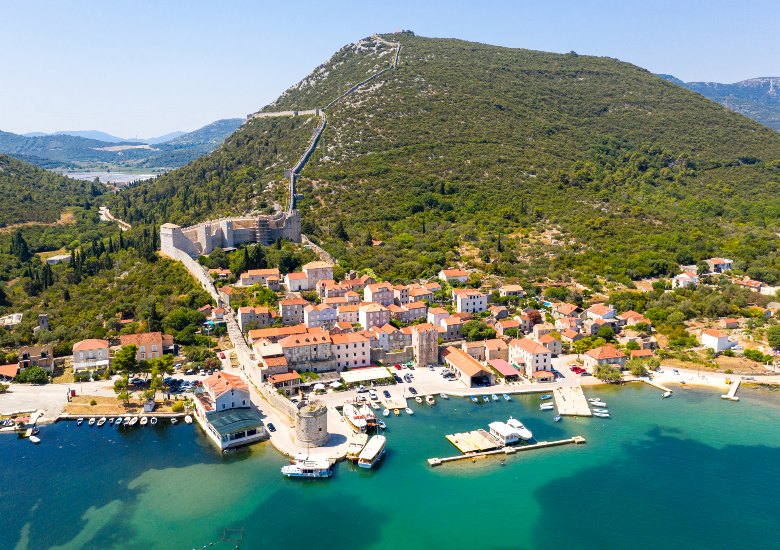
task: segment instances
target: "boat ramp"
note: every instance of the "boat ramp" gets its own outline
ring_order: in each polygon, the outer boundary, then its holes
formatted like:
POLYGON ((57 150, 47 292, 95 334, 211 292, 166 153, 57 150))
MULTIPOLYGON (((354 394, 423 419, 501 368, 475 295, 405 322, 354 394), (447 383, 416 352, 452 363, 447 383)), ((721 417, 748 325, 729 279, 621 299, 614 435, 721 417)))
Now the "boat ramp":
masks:
MULTIPOLYGON (((565 445, 572 444, 584 444, 587 440, 581 436, 576 436, 567 439, 552 441, 544 441, 529 445, 517 446, 509 446, 501 448, 483 451, 470 452, 460 455, 441 458, 432 458, 428 459, 428 464, 433 467, 452 462, 470 459, 475 462, 477 458, 481 458, 498 455, 502 455, 506 456, 522 452, 565 445)), ((458 436, 464 434, 454 434, 458 436)), ((450 439, 451 435, 446 438, 450 439)))
POLYGON ((558 413, 563 416, 581 416, 588 417, 593 416, 581 386, 567 386, 554 389, 553 393, 558 413))
POLYGON ((737 401, 740 399, 736 394, 739 387, 741 383, 741 378, 737 377, 737 378, 732 379, 728 393, 720 396, 723 399, 737 401))

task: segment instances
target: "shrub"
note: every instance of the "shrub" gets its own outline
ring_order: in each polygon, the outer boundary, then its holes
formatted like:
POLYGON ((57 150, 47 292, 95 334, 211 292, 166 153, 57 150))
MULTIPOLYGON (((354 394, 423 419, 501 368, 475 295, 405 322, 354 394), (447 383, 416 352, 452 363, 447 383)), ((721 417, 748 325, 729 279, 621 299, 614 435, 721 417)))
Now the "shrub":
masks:
POLYGON ((93 398, 90 402, 90 406, 95 406, 97 405, 97 401, 94 399, 93 398))
POLYGON ((40 367, 31 367, 21 372, 17 377, 17 381, 21 383, 28 383, 41 385, 49 382, 49 375, 47 371, 40 367))
POLYGON ((176 413, 183 412, 184 410, 184 402, 182 401, 176 401, 172 406, 172 411, 176 413))

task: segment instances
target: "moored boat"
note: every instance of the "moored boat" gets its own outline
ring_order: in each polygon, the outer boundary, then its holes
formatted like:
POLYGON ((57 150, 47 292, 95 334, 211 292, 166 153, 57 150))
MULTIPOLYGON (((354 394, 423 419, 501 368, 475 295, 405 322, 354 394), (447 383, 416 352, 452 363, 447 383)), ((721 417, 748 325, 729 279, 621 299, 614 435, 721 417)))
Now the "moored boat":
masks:
POLYGON ((131 425, 132 418, 128 416, 126 416, 125 418, 124 416, 123 424, 124 426, 128 426, 131 425))
POLYGON ((504 393, 503 396, 504 400, 509 401, 513 400, 512 399, 510 395, 506 393, 504 393))
POLYGON ((108 421, 109 425, 113 426, 115 420, 114 417, 111 417, 108 421))
POLYGON ((145 426, 147 425, 149 421, 148 417, 145 416, 140 419, 140 424, 141 426, 145 426))
POLYGON ((554 404, 552 403, 543 403, 541 404, 540 405, 540 410, 546 411, 547 410, 553 410, 554 408, 554 404))
POLYGON ((428 395, 425 399, 428 405, 435 405, 435 400, 432 395, 428 395))
POLYGON ((494 401, 498 401, 499 399, 499 397, 495 394, 491 394, 491 399, 494 401))
POLYGON ((368 435, 364 433, 357 433, 352 436, 349 443, 346 456, 349 461, 357 461, 366 444, 368 441, 368 435))
POLYGON ((130 425, 131 427, 136 425, 137 424, 139 420, 138 417, 132 417, 130 421, 130 425))
POLYGON ((98 420, 97 425, 98 427, 102 427, 106 422, 108 420, 104 417, 102 417, 98 420))
POLYGON ((445 400, 449 399, 449 398, 448 394, 444 393, 441 393, 440 396, 440 398, 445 400))
POLYGON ((371 404, 371 408, 375 410, 379 410, 380 408, 380 407, 376 402, 372 401, 371 404))
POLYGON ((41 440, 40 439, 40 438, 34 435, 32 435, 28 438, 32 443, 37 444, 39 444, 41 440))
POLYGON ((377 426, 381 429, 386 429, 387 427, 386 423, 380 419, 381 420, 378 420, 377 426))
POLYGON ((78 418, 77 421, 77 426, 81 426, 83 424, 84 420, 83 418, 78 418))
POLYGON ((552 395, 550 394, 547 394, 540 396, 540 399, 543 400, 548 400, 552 398, 552 395))
POLYGON ((191 415, 186 415, 184 418, 185 423, 190 424, 193 422, 191 415))
POLYGON ((507 425, 512 427, 520 438, 527 441, 533 438, 532 432, 520 421, 511 417, 506 423, 507 425))
POLYGON ((152 417, 150 420, 150 425, 155 426, 158 422, 158 421, 157 417, 152 417))
POLYGON ((490 402, 490 398, 486 395, 483 395, 482 398, 483 401, 487 403, 490 402))
POLYGON ((370 469, 378 462, 385 453, 386 437, 382 435, 375 435, 370 439, 365 447, 360 454, 358 460, 358 467, 370 469))
POLYGON ((672 394, 672 392, 670 391, 665 391, 662 395, 663 398, 667 398, 671 396, 672 394))
POLYGON ((592 401, 590 402, 591 406, 596 407, 606 408, 607 406, 607 404, 605 402, 598 400, 594 401, 592 401))
POLYGON ((393 412, 395 416, 399 416, 400 414, 400 412, 398 408, 395 408, 393 411, 393 412))
POLYGON ((386 408, 382 411, 383 416, 388 417, 390 414, 390 410, 386 408))
POLYGON ((297 460, 292 463, 281 468, 281 473, 288 477, 319 478, 329 478, 332 474, 330 461, 318 459, 319 460, 297 460))
POLYGON ((355 432, 365 432, 367 427, 367 422, 365 416, 360 412, 358 408, 350 403, 344 405, 342 412, 343 416, 355 432))
POLYGON ((89 419, 88 425, 91 427, 95 425, 96 421, 97 420, 93 417, 89 419))
POLYGON ((405 411, 410 416, 414 414, 413 410, 411 408, 407 407, 406 406, 405 411))
POLYGON ((609 413, 609 410, 604 408, 596 408, 592 409, 593 413, 609 413))
POLYGON ((418 396, 416 396, 415 399, 416 402, 422 404, 423 400, 422 401, 422 397, 418 396))
POLYGON ((472 402, 477 403, 478 401, 477 397, 476 396, 472 396, 471 398, 472 402))
POLYGON ((609 418, 610 416, 611 415, 607 412, 594 412, 593 415, 597 417, 604 418, 609 418))
POLYGON ((171 418, 171 423, 172 425, 176 425, 178 423, 178 419, 176 418, 171 418))
POLYGON ((559 414, 558 414, 552 419, 556 422, 560 422, 562 419, 561 415, 559 414))

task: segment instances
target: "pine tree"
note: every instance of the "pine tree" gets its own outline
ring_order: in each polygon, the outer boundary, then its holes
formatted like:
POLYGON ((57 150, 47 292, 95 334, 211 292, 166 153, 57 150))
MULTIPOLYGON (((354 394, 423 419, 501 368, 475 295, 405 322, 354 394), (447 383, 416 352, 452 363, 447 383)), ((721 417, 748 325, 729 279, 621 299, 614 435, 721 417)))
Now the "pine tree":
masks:
POLYGON ((18 258, 22 262, 26 262, 32 258, 32 255, 26 242, 22 234, 21 230, 17 230, 11 240, 10 249, 10 253, 18 258))
POLYGON ((334 231, 334 236, 344 241, 350 240, 343 223, 342 220, 339 220, 334 231))

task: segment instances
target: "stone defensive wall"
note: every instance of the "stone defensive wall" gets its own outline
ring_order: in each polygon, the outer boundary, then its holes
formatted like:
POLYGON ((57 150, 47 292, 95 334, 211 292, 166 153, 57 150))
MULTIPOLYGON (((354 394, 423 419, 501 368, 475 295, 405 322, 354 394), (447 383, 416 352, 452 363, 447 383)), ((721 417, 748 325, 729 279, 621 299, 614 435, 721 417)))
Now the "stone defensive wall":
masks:
POLYGON ((300 214, 297 209, 269 216, 237 217, 211 220, 187 227, 183 227, 168 223, 162 225, 160 229, 161 251, 172 257, 176 257, 175 251, 182 251, 192 258, 208 254, 216 248, 233 248, 241 244, 254 243, 269 245, 279 238, 301 243, 301 225, 300 214))

